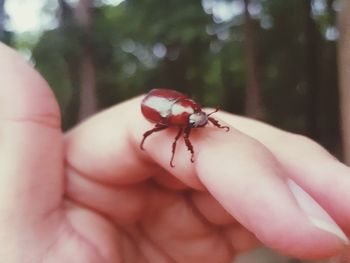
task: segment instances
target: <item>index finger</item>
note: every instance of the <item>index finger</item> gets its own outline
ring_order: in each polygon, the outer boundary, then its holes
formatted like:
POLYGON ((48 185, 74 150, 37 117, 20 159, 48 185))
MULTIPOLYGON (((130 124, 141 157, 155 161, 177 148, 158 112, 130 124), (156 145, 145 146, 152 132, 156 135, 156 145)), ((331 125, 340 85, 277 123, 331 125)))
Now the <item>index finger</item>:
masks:
POLYGON ((148 139, 145 152, 141 151, 139 147, 143 132, 152 128, 152 124, 148 123, 142 116, 140 112, 140 98, 136 98, 116 106, 95 116, 67 134, 67 160, 71 167, 92 180, 117 185, 141 181, 158 173, 168 172, 167 176, 174 176, 192 188, 197 188, 208 191, 217 199, 224 208, 244 226, 252 232, 265 244, 289 254, 302 257, 317 258, 333 255, 343 248, 344 240, 339 236, 314 224, 299 206, 286 183, 287 173, 270 151, 257 141, 232 128, 229 133, 213 128, 197 129, 191 134, 197 154, 194 165, 190 162, 186 147, 181 141, 178 145, 175 162, 175 168, 170 168, 169 161, 171 154, 171 144, 176 132, 171 129, 158 133, 148 139))
MULTIPOLYGON (((143 152, 139 147, 142 137, 142 132, 151 129, 152 125, 144 120, 140 112, 140 104, 141 98, 138 97, 106 110, 94 116, 67 133, 65 139, 67 158, 68 164, 76 170, 85 176, 103 183, 117 184, 128 184, 142 181, 156 174, 165 172, 159 165, 152 160, 147 151, 143 152)), ((156 147, 161 150, 163 147, 156 147)))

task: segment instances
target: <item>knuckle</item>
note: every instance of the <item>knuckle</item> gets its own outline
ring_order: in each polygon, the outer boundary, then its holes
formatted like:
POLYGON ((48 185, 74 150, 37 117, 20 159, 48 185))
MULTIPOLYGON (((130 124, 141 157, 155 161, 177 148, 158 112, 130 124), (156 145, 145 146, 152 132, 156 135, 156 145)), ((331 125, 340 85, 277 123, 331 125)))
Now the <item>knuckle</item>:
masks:
POLYGON ((27 123, 38 124, 38 125, 56 129, 60 128, 61 123, 60 119, 57 115, 53 114, 34 114, 36 115, 26 116, 21 116, 5 119, 8 121, 19 123, 27 123))

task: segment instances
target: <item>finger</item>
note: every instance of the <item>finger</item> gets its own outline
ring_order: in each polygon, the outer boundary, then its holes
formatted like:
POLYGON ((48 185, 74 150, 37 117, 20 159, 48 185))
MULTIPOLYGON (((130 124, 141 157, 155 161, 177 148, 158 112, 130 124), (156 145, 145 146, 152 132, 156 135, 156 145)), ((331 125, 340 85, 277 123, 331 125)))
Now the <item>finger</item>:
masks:
POLYGON ((169 189, 176 190, 183 190, 188 189, 188 186, 176 178, 164 172, 163 174, 158 175, 154 177, 154 181, 161 186, 169 189))
POLYGON ((225 225, 234 224, 234 223, 238 224, 238 222, 234 220, 234 219, 231 214, 230 214, 221 206, 219 202, 208 193, 206 192, 193 192, 191 198, 192 196, 192 201, 199 212, 203 215, 206 220, 213 224, 218 225, 225 225))
POLYGON ((106 216, 110 220, 119 225, 130 225, 137 221, 145 211, 148 189, 146 185, 114 186, 106 184, 99 184, 83 176, 70 168, 67 175, 69 179, 69 183, 67 185, 66 194, 78 204, 88 208, 106 216))
MULTIPOLYGON (((194 130, 192 134, 194 143, 197 147, 197 155, 194 167, 189 167, 184 158, 180 159, 178 165, 170 172, 178 178, 185 176, 191 178, 198 176, 213 195, 238 221, 254 233, 267 245, 296 256, 314 258, 327 256, 339 251, 347 240, 340 229, 331 227, 332 223, 322 209, 316 209, 317 213, 309 210, 305 211, 295 199, 289 186, 284 179, 288 177, 287 173, 271 153, 262 145, 241 133, 231 128, 232 132, 226 134, 216 129, 209 128, 194 130), (247 196, 245 206, 242 200, 246 189, 256 189, 258 194, 251 197, 247 196), (254 215, 255 207, 264 207, 267 212, 266 218, 254 215), (280 223, 271 226, 271 232, 266 233, 266 225, 270 225, 275 220, 280 223), (237 185, 237 192, 232 185, 234 181, 241 182, 237 185), (234 204, 229 197, 231 193, 232 199, 241 201, 234 204), (281 242, 281 232, 287 233, 282 237, 286 242, 281 242), (200 161, 205 153, 207 157, 204 162, 200 161), (240 219, 239 212, 242 212, 245 216, 240 219), (283 205, 286 210, 281 210, 279 205, 283 205), (252 221, 257 225, 246 224, 252 221), (234 180, 232 174, 238 175, 234 180), (296 228, 300 231, 290 231, 296 228), (306 214, 311 211, 312 215, 306 214), (308 237, 304 237, 306 232, 308 237), (207 181, 208 176, 211 180, 207 181), (230 204, 226 203, 228 199, 230 204)), ((160 134, 149 140, 151 158, 165 167, 166 161, 166 154, 162 148, 153 149, 158 145, 166 145, 168 138, 160 134)), ((178 155, 182 156, 187 150, 180 144, 178 148, 178 155)))
POLYGON ((320 258, 330 256, 343 248, 345 242, 331 231, 325 231, 312 221, 296 201, 284 179, 287 175, 283 168, 269 151, 258 142, 238 132, 232 132, 222 137, 213 133, 201 139, 199 153, 196 164, 198 175, 211 194, 220 202, 222 206, 244 226, 253 233, 266 245, 291 255, 306 258, 320 258), (214 149, 215 154, 202 150, 207 148, 214 149), (233 146, 227 148, 228 144, 233 146))
POLYGON ((306 137, 295 135, 253 120, 228 114, 222 113, 220 116, 226 121, 236 126, 243 132, 257 139, 272 151, 281 164, 288 170, 288 176, 292 179, 315 199, 331 216, 342 228, 350 236, 350 169, 332 156, 322 147, 306 137))
MULTIPOLYGON (((168 176, 172 174, 185 184, 197 188, 203 187, 195 174, 189 158, 185 158, 177 160, 176 169, 172 169, 169 164, 171 156, 171 145, 173 141, 173 136, 177 131, 172 129, 163 131, 149 137, 144 146, 146 151, 141 151, 140 146, 142 135, 145 131, 152 129, 153 125, 145 120, 141 114, 140 107, 141 98, 136 98, 109 109, 91 118, 68 133, 65 139, 68 164, 73 167, 76 171, 91 179, 101 183, 117 184, 118 185, 138 182, 157 175, 157 180, 169 185, 170 180, 163 180, 159 178, 163 175, 168 176), (192 173, 187 172, 187 167, 192 167, 192 173), (156 157, 161 157, 163 161, 155 161, 156 157), (157 141, 157 137, 165 140, 163 142, 157 141)), ((180 142, 177 148, 177 152, 181 152, 187 151, 184 147, 184 143, 180 142)), ((178 184, 173 183, 174 187, 184 187, 178 184)), ((186 152, 186 156, 191 156, 186 152)))
POLYGON ((261 246, 261 244, 256 238, 254 234, 250 232, 246 229, 241 226, 237 225, 235 225, 226 229, 225 230, 225 234, 227 237, 234 250, 240 253, 250 250, 259 246, 261 246))
POLYGON ((234 252, 228 241, 223 236, 220 230, 219 231, 200 216, 197 210, 189 200, 187 195, 183 195, 181 192, 169 191, 156 187, 149 197, 150 200, 146 214, 140 223, 139 228, 141 236, 147 237, 158 249, 162 251, 176 262, 229 262, 232 258, 234 252), (213 253, 203 253, 203 251, 213 251, 213 253))
POLYGON ((219 203, 217 200, 207 193, 201 192, 194 192, 192 195, 192 200, 197 210, 203 215, 206 220, 215 225, 221 226, 222 232, 226 237, 234 251, 241 253, 242 252, 252 249, 262 244, 257 240, 254 234, 250 232, 239 224, 219 203))
POLYGON ((0 206, 10 213, 2 213, 2 215, 13 215, 5 222, 25 219, 28 223, 32 217, 36 218, 57 207, 61 199, 62 189, 61 139, 59 109, 53 95, 46 82, 16 53, 0 43, 0 66, 1 78, 0 101, 0 132, 1 136, 0 159, 0 184, 3 188, 0 192, 0 206))
POLYGON ((188 152, 183 142, 179 142, 175 158, 175 168, 170 167, 169 162, 171 155, 171 145, 177 131, 172 129, 160 132, 149 138, 145 145, 146 151, 140 151, 139 146, 143 133, 153 127, 145 121, 140 112, 140 99, 136 98, 103 112, 89 120, 69 133, 66 139, 68 161, 72 167, 90 179, 99 182, 107 182, 115 185, 140 181, 162 172, 166 171, 188 185, 200 189, 202 183, 229 213, 267 245, 296 256, 307 257, 323 257, 331 255, 343 248, 343 242, 339 237, 328 231, 323 230, 313 223, 299 206, 287 185, 285 180, 286 172, 280 165, 272 154, 261 144, 249 137, 233 129, 228 133, 215 128, 195 129, 191 134, 196 153, 194 166, 187 157, 188 152))
MULTIPOLYGON (((185 189, 188 185, 189 180, 185 183, 170 174, 151 158, 148 151, 141 151, 139 147, 143 132, 152 127, 140 114, 140 97, 116 106, 92 117, 69 132, 65 135, 66 162, 70 168, 67 177, 67 194, 69 198, 77 203, 95 210, 105 215, 115 222, 120 224, 132 222, 141 216, 147 197, 143 188, 136 186, 124 190, 125 186, 143 181, 151 177, 160 185, 167 188, 177 190, 185 189), (133 135, 134 129, 138 129, 139 137, 133 135), (144 127, 136 128, 134 123, 143 125, 144 127)), ((169 167, 170 155, 165 166, 169 167)))

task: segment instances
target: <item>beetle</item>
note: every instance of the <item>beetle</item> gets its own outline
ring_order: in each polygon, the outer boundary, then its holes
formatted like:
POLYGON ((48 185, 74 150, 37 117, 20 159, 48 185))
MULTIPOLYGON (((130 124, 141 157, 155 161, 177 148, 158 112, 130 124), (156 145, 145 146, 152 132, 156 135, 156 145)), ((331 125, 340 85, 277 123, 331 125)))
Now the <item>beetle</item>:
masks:
POLYGON ((141 111, 144 117, 149 121, 155 124, 154 128, 147 131, 143 134, 143 138, 140 144, 140 148, 144 150, 143 146, 146 138, 153 133, 172 127, 178 128, 178 132, 172 144, 172 155, 170 161, 170 166, 174 167, 173 161, 178 140, 182 134, 186 145, 191 154, 191 162, 194 163, 194 150, 189 138, 190 134, 192 128, 202 128, 210 122, 217 127, 229 131, 230 127, 220 125, 218 121, 212 117, 209 116, 219 110, 217 107, 213 112, 208 114, 204 112, 199 104, 185 95, 175 90, 163 89, 153 89, 144 97, 141 103, 141 111))

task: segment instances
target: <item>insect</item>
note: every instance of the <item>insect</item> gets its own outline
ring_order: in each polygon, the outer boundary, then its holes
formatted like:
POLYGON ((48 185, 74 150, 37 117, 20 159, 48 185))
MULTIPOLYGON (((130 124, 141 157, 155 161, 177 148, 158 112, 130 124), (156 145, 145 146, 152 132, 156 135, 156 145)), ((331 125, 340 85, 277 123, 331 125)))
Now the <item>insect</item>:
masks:
POLYGON ((153 133, 172 127, 178 128, 178 132, 172 144, 172 155, 170 161, 170 166, 174 167, 173 161, 177 142, 182 134, 186 145, 191 154, 191 162, 194 163, 194 150, 189 138, 190 134, 192 128, 200 128, 205 126, 209 122, 219 128, 225 129, 229 131, 229 126, 221 126, 217 120, 209 116, 218 111, 218 107, 214 111, 208 114, 202 111, 201 106, 187 96, 177 91, 165 89, 153 89, 145 96, 141 103, 141 109, 142 113, 147 120, 155 124, 154 128, 145 132, 139 148, 144 149, 143 145, 146 138, 153 133))

